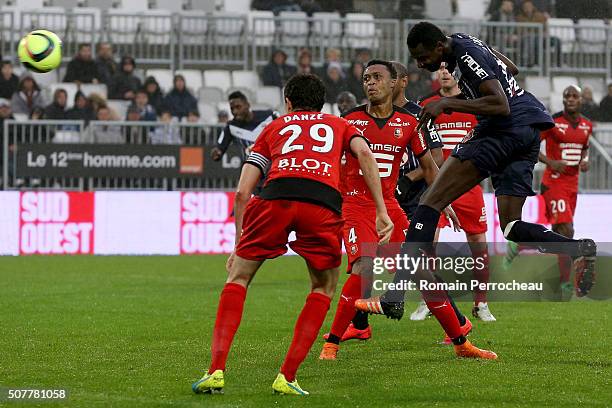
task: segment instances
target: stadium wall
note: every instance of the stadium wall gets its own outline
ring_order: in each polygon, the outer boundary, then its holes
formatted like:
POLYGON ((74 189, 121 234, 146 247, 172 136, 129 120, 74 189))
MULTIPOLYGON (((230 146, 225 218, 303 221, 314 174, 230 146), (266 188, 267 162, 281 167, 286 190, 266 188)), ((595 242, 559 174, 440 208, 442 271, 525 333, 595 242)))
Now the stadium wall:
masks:
MULTIPOLYGON (((7 191, 0 194, 0 255, 66 254, 133 255, 226 254, 233 249, 235 230, 232 212, 234 193, 221 192, 27 192, 7 191)), ((612 222, 612 214, 604 210, 612 198, 611 194, 581 194, 578 199, 577 213, 575 219, 576 237, 587 236, 604 243, 609 235, 609 226, 612 222)), ((493 194, 485 194, 485 202, 489 227, 487 234, 488 241, 497 243, 492 250, 499 253, 505 250, 504 238, 499 226, 495 200, 493 194)), ((524 220, 545 224, 543 200, 539 196, 528 199, 523 212, 524 220)), ((441 234, 441 240, 459 242, 464 240, 463 233, 457 233, 446 227, 441 234)))

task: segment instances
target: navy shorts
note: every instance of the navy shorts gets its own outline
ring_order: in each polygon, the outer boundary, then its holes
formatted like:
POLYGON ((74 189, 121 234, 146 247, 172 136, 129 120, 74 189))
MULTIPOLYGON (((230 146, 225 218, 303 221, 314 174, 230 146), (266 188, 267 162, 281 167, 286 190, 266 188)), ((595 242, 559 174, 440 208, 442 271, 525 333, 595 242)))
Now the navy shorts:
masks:
POLYGON ((421 197, 428 187, 427 183, 423 180, 418 180, 420 181, 413 182, 404 200, 398 202, 400 206, 404 211, 408 219, 411 219, 419 204, 421 197))
POLYGON ((469 160, 475 165, 484 177, 491 177, 496 196, 505 195, 523 197, 536 195, 532 188, 533 172, 534 167, 537 162, 540 149, 540 130, 531 126, 523 126, 504 129, 493 129, 486 127, 477 126, 469 140, 457 145, 452 155, 462 161, 469 160))

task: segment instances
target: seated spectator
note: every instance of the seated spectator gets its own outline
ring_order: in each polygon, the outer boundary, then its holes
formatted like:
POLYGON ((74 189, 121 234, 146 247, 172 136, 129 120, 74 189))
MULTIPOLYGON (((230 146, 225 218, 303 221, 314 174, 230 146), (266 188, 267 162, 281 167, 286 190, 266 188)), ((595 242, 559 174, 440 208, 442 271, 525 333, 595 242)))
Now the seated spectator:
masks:
POLYGON ((287 54, 281 50, 275 50, 271 55, 269 63, 263 68, 262 75, 262 81, 264 86, 272 86, 283 87, 287 80, 297 72, 297 68, 286 63, 287 59, 287 54))
POLYGON ((97 112, 99 108, 103 106, 107 106, 107 100, 102 95, 95 93, 91 93, 88 98, 93 112, 97 112))
POLYGON ((306 49, 302 49, 299 54, 297 61, 298 62, 297 69, 297 73, 304 74, 315 73, 314 67, 312 65, 312 54, 310 50, 306 49))
MULTIPOLYGON (((515 27, 502 26, 500 27, 494 27, 490 30, 490 34, 487 40, 491 45, 498 48, 502 53, 509 48, 515 47, 519 39, 515 27)), ((516 21, 514 9, 514 0, 504 0, 499 3, 499 8, 493 9, 490 17, 491 21, 509 23, 513 23, 516 21)))
MULTIPOLYGON (((4 141, 6 137, 8 140, 8 148, 10 153, 14 149, 15 137, 15 127, 8 127, 9 134, 4 134, 5 129, 4 124, 5 120, 14 120, 15 118, 12 114, 10 102, 4 98, 0 98, 0 169, 3 169, 4 151, 4 141)), ((8 154, 9 166, 9 178, 11 178, 14 166, 12 164, 13 154, 8 154)), ((2 176, 2 172, 0 172, 0 179, 2 176)))
POLYGON ((599 120, 605 122, 612 122, 612 82, 608 86, 608 94, 601 100, 599 108, 599 120))
POLYGON ((161 125, 156 126, 154 131, 150 133, 150 144, 182 144, 178 122, 172 115, 171 111, 168 109, 162 109, 160 119, 161 125))
POLYGON ((81 120, 85 121, 85 125, 96 118, 95 112, 91 107, 88 98, 81 91, 77 91, 75 95, 73 108, 69 109, 66 113, 66 119, 73 120, 81 120))
POLYGON ((229 115, 227 111, 225 110, 219 110, 217 116, 217 123, 220 124, 226 124, 229 120, 229 115))
POLYGON ((515 22, 515 18, 514 7, 515 5, 513 0, 502 0, 497 2, 493 1, 490 4, 490 20, 500 22, 515 22))
MULTIPOLYGON (((521 45, 521 59, 520 64, 530 67, 536 64, 538 52, 540 47, 540 41, 538 36, 535 32, 525 29, 519 30, 521 45)), ((547 20, 546 16, 536 8, 532 0, 524 0, 516 17, 516 21, 520 23, 534 23, 545 24, 547 20)))
POLYGON ((155 109, 148 103, 148 97, 147 93, 143 88, 137 91, 134 101, 131 106, 137 109, 139 113, 139 118, 136 120, 147 121, 156 121, 157 117, 155 109))
POLYGON ((194 110, 189 112, 186 118, 186 122, 195 126, 189 126, 181 127, 181 139, 185 144, 192 145, 201 145, 205 144, 206 132, 203 126, 196 126, 201 123, 201 118, 198 110, 194 110))
POLYGON ((163 95, 160 88, 158 83, 154 77, 150 76, 145 79, 144 86, 145 91, 147 92, 149 104, 154 108, 156 112, 161 112, 163 105, 163 95))
MULTIPOLYGON (((124 144, 125 142, 124 136, 122 135, 120 126, 114 125, 97 124, 92 128, 93 143, 105 143, 124 144)), ((111 121, 111 110, 107 107, 99 107, 96 118, 99 121, 111 121)))
POLYGON ((431 93, 431 81, 425 77, 421 76, 420 70, 414 66, 409 67, 408 81, 408 85, 406 89, 406 98, 411 101, 418 101, 421 97, 431 93))
POLYGON ((198 109, 198 100, 190 93, 186 87, 185 78, 181 75, 175 75, 173 89, 168 93, 164 99, 164 106, 171 112, 171 116, 174 116, 180 119, 185 116, 191 111, 198 109))
POLYGON ((343 114, 348 111, 354 108, 358 105, 356 98, 351 92, 346 91, 339 94, 336 101, 339 110, 341 114, 343 114))
POLYGON ((36 82, 30 74, 26 74, 19 83, 17 91, 13 95, 11 99, 12 113, 25 114, 29 117, 33 108, 37 106, 42 107, 46 104, 42 93, 36 82))
POLYGON ((360 48, 356 50, 354 61, 356 61, 360 63, 364 66, 372 59, 372 55, 371 52, 368 48, 360 48))
POLYGON ((112 79, 117 72, 117 65, 114 59, 112 45, 107 42, 103 42, 97 45, 97 57, 95 61, 97 77, 100 82, 106 85, 109 90, 112 83, 112 79))
POLYGON ((11 99, 13 94, 17 91, 19 83, 19 77, 13 73, 13 69, 12 65, 10 61, 2 61, 0 72, 0 98, 11 99))
POLYGON ((66 119, 67 92, 63 88, 59 88, 55 90, 53 97, 53 102, 47 106, 44 110, 44 118, 51 120, 62 120, 66 119))
POLYGON ((350 71, 346 81, 348 90, 356 99, 358 104, 364 103, 366 96, 364 92, 363 85, 363 80, 362 78, 364 67, 360 62, 356 61, 352 63, 350 71))
MULTIPOLYGON (((338 48, 327 48, 326 53, 325 62, 319 72, 319 76, 322 78, 327 75, 327 69, 330 63, 337 62, 342 69, 341 52, 338 48)), ((342 74, 344 77, 344 73, 342 70, 342 74)))
POLYGON ((44 115, 44 111, 46 111, 41 107, 37 107, 34 107, 29 117, 30 120, 42 120, 44 115))
MULTIPOLYGON (((133 124, 135 125, 127 125, 123 127, 124 135, 127 144, 139 144, 146 143, 146 139, 144 136, 149 128, 140 126, 133 124)), ((134 105, 132 105, 127 109, 126 120, 130 122, 141 122, 141 114, 139 108, 134 105)))
POLYGON ((119 99, 130 100, 134 99, 136 91, 141 87, 141 82, 139 78, 134 75, 135 63, 134 59, 129 56, 124 56, 121 61, 120 70, 112 79, 111 88, 109 91, 109 99, 119 99))
POLYGON ((187 116, 187 122, 190 123, 200 123, 201 118, 198 110, 193 110, 189 112, 187 116))
POLYGON ((585 86, 582 91, 582 102, 581 113, 592 121, 599 121, 599 105, 594 101, 593 96, 592 90, 589 86, 585 86))
POLYGON ((90 83, 98 83, 98 75, 96 65, 92 58, 92 52, 90 44, 81 44, 77 53, 73 59, 69 62, 63 82, 90 83))
POLYGON ((337 62, 330 62, 327 68, 326 74, 323 80, 326 90, 326 102, 331 104, 335 103, 337 98, 340 93, 347 90, 347 85, 342 75, 342 70, 341 65, 337 62))

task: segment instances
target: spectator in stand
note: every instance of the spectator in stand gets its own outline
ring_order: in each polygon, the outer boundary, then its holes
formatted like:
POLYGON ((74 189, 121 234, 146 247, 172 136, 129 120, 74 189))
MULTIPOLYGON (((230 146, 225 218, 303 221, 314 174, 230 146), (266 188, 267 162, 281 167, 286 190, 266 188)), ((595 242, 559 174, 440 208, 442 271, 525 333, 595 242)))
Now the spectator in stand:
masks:
MULTIPOLYGON (((525 29, 519 30, 521 45, 521 64, 530 67, 535 65, 537 61, 537 57, 540 46, 540 41, 537 34, 531 30, 525 29)), ((547 17, 536 8, 532 0, 524 0, 516 17, 516 21, 520 23, 534 23, 545 24, 547 21, 547 17)))
POLYGON ((594 101, 593 97, 593 93, 591 87, 585 86, 582 91, 582 98, 581 113, 586 117, 592 121, 599 121, 599 105, 594 101))
POLYGON ((91 107, 88 99, 82 91, 78 91, 75 95, 73 108, 72 108, 66 112, 66 119, 73 120, 81 120, 85 121, 85 125, 88 125, 90 121, 95 119, 96 117, 95 111, 91 107))
MULTIPOLYGON (((324 63, 322 68, 321 68, 319 76, 322 78, 326 76, 327 70, 328 67, 330 63, 335 62, 341 65, 342 64, 341 59, 341 52, 339 49, 335 48, 328 48, 326 51, 326 62, 324 63)), ((344 77, 344 73, 342 70, 342 74, 344 77)))
POLYGON ((341 114, 342 114, 356 107, 358 104, 356 97, 350 92, 346 91, 339 94, 336 102, 339 110, 341 114))
POLYGON ((314 0, 301 0, 299 1, 302 11, 306 12, 309 17, 311 17, 313 13, 322 11, 322 8, 318 1, 314 0))
POLYGON ((150 76, 145 79, 144 88, 147 94, 149 103, 155 110, 157 112, 161 112, 163 105, 163 95, 160 88, 158 83, 154 77, 150 76))
POLYGON ((164 108, 161 113, 160 120, 160 125, 156 126, 153 132, 150 133, 150 140, 151 144, 182 144, 178 122, 173 116, 170 109, 164 108))
POLYGON ((156 121, 157 117, 155 109, 148 103, 148 97, 147 93, 143 88, 137 91, 134 101, 131 106, 137 109, 139 113, 139 118, 136 120, 147 121, 156 121))
POLYGON ((287 64, 287 54, 281 50, 275 50, 271 55, 269 63, 263 68, 262 75, 262 81, 264 86, 272 86, 283 87, 287 80, 297 72, 297 70, 294 66, 287 64))
POLYGON ((225 110, 219 110, 217 116, 217 123, 220 124, 226 124, 228 121, 229 123, 229 115, 227 111, 225 110))
POLYGON ((41 107, 45 107, 45 101, 42 93, 35 80, 30 74, 26 74, 19 83, 17 91, 12 95, 11 104, 13 113, 25 114, 29 117, 33 108, 37 106, 41 107))
POLYGON ((513 0, 503 0, 497 4, 499 4, 498 8, 491 10, 490 20, 498 22, 515 22, 516 18, 515 19, 514 7, 515 5, 513 0))
MULTIPOLYGON (((37 107, 34 107, 29 117, 30 120, 40 120, 44 119, 44 114, 45 110, 41 107, 37 107)), ((45 139, 43 136, 43 140, 45 139)))
MULTIPOLYGON (((0 98, 0 169, 2 169, 3 160, 4 156, 3 152, 4 146, 4 139, 6 136, 9 140, 9 151, 13 151, 14 138, 12 134, 14 128, 10 127, 11 135, 4 135, 4 124, 5 120, 15 119, 12 114, 10 102, 4 98, 0 98)), ((12 171, 12 166, 9 166, 9 171, 12 171)), ((9 155, 9 161, 12 156, 13 155, 9 155)), ((2 176, 1 171, 0 176, 2 176)))
POLYGON ((356 99, 359 104, 364 103, 366 98, 363 88, 363 80, 362 78, 364 67, 362 63, 355 60, 352 64, 346 81, 347 85, 347 89, 356 99))
MULTIPOLYGON (((205 143, 206 132, 203 126, 186 126, 181 128, 181 139, 185 144, 192 145, 201 145, 205 143)), ((189 112, 186 118, 187 123, 195 125, 201 124, 201 119, 199 111, 194 110, 189 112)))
POLYGON ((187 118, 186 118, 188 123, 200 123, 201 118, 198 110, 193 110, 188 113, 187 118))
POLYGON ((98 76, 96 64, 92 57, 91 45, 87 44, 81 44, 77 53, 73 59, 69 62, 63 82, 90 83, 98 83, 98 76))
POLYGON ((19 77, 13 73, 13 69, 12 65, 10 61, 2 61, 0 72, 0 98, 11 100, 13 94, 17 91, 19 83, 19 77))
MULTIPOLYGON (((515 28, 503 26, 504 27, 492 27, 491 34, 487 40, 492 47, 495 47, 502 52, 510 48, 514 48, 518 42, 519 38, 515 28)), ((513 23, 516 21, 514 9, 515 4, 513 0, 504 0, 499 3, 499 7, 492 11, 490 19, 493 21, 507 23, 513 23)))
POLYGON ((107 106, 107 102, 106 98, 96 93, 91 93, 88 98, 93 112, 98 112, 98 109, 103 106, 107 106))
POLYGON ((44 118, 51 120, 62 120, 66 119, 67 92, 63 88, 59 88, 55 90, 53 97, 53 102, 47 106, 44 110, 44 118))
POLYGON ((425 77, 421 76, 420 70, 414 66, 410 66, 408 69, 408 85, 406 89, 406 98, 411 101, 418 101, 421 97, 431 93, 432 87, 431 80, 425 77))
POLYGON ((173 116, 180 119, 186 116, 190 111, 198 109, 198 100, 190 93, 186 87, 185 78, 181 75, 175 75, 173 83, 174 85, 172 90, 168 93, 164 99, 164 107, 169 110, 173 116))
POLYGON ((97 77, 100 82, 106 85, 109 90, 112 83, 112 79, 117 72, 117 63, 114 61, 112 45, 107 42, 98 43, 97 50, 97 57, 95 61, 97 77))
POLYGON ((345 80, 343 77, 341 65, 337 62, 330 62, 327 67, 326 76, 322 79, 325 85, 326 91, 326 102, 331 104, 335 103, 337 98, 340 93, 347 90, 347 85, 345 80))
MULTIPOLYGON (((92 130, 91 133, 93 138, 92 142, 94 143, 125 144, 125 139, 121 132, 120 126, 114 125, 97 124, 92 130)), ((112 121, 111 110, 106 106, 99 107, 95 118, 99 121, 112 121)))
POLYGON ((299 52, 297 63, 298 61, 297 69, 297 73, 302 74, 314 73, 316 71, 312 65, 312 52, 308 49, 304 48, 299 52))
POLYGON ((113 78, 110 91, 109 92, 109 99, 119 99, 130 100, 134 99, 136 91, 141 87, 141 82, 139 78, 134 75, 135 61, 131 56, 123 56, 120 65, 120 70, 113 78))
POLYGON ((366 63, 372 59, 372 55, 370 50, 366 48, 360 48, 356 50, 354 61, 358 62, 362 64, 363 67, 366 63))
POLYGON ((608 86, 608 94, 601 100, 599 108, 599 120, 606 122, 612 122, 612 82, 608 86))

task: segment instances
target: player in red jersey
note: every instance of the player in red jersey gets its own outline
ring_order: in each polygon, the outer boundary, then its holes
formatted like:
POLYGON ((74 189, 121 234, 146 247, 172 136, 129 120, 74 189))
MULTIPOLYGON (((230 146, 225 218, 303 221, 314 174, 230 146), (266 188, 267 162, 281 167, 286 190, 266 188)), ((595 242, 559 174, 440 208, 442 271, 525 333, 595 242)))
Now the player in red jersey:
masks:
MULTIPOLYGON (((489 260, 486 239, 487 224, 486 219, 486 213, 482 188, 477 183, 473 188, 454 201, 452 205, 464 231, 474 259, 482 259, 482 268, 474 268, 472 277, 482 283, 489 283, 489 260)), ((462 142, 477 124, 477 119, 475 115, 456 111, 449 114, 443 113, 435 119, 434 126, 443 143, 444 161, 448 158, 458 144, 462 142)), ((437 75, 441 87, 439 91, 425 97, 418 102, 423 106, 445 97, 461 97, 461 92, 456 81, 447 69, 446 64, 442 63, 437 75)), ((474 295, 474 305, 472 309, 472 315, 480 320, 491 322, 496 320, 489 309, 485 290, 475 290, 474 295)), ((445 217, 441 217, 437 228, 443 228, 450 225, 445 217)), ((418 310, 423 314, 424 307, 420 306, 418 310)))
MULTIPOLYGON (((546 166, 541 185, 541 193, 544 199, 546 207, 546 216, 554 232, 570 238, 574 237, 573 218, 576 207, 578 190, 579 172, 586 172, 589 168, 588 156, 589 138, 592 133, 593 126, 590 120, 581 115, 581 90, 573 85, 566 88, 563 93, 563 100, 564 110, 553 115, 555 127, 541 134, 541 138, 545 143, 545 154, 540 151, 539 158, 546 166)), ((574 285, 570 281, 572 261, 568 255, 558 254, 558 260, 562 293, 565 298, 574 290, 574 285)), ((518 246, 514 244, 509 246, 506 263, 511 262, 518 253, 518 246)))
MULTIPOLYGON (((417 131, 418 119, 407 111, 393 105, 393 91, 397 81, 397 71, 391 62, 382 60, 372 60, 366 66, 363 76, 363 84, 369 103, 346 113, 344 117, 365 135, 378 162, 383 191, 388 212, 395 225, 395 230, 390 242, 400 244, 405 238, 405 230, 408 226, 407 219, 394 194, 404 153, 409 146, 419 161, 425 180, 431 184, 438 173, 438 168, 427 149, 425 141, 421 133, 417 131)), ((399 245, 388 253, 383 253, 374 245, 376 238, 373 228, 373 206, 354 158, 347 157, 346 172, 346 188, 343 205, 344 225, 344 240, 347 251, 350 275, 342 290, 332 328, 320 354, 321 359, 336 360, 340 341, 355 314, 355 301, 372 287, 373 258, 377 256, 393 256, 399 252, 399 245)), ((460 331, 458 320, 445 292, 439 291, 425 291, 423 296, 431 310, 447 333, 452 330, 460 331)), ((493 357, 495 353, 479 350, 466 341, 465 351, 457 354, 466 357, 493 357)), ((450 208, 447 213, 456 220, 450 208)))
POLYGON ((393 230, 393 225, 388 215, 383 198, 377 163, 367 143, 359 132, 344 119, 320 112, 325 100, 325 89, 321 80, 312 74, 295 75, 289 80, 284 90, 287 114, 270 123, 258 138, 242 170, 235 201, 236 237, 236 249, 227 262, 228 277, 220 298, 211 346, 212 362, 206 374, 191 386, 195 393, 217 392, 223 389, 227 355, 241 320, 247 287, 264 261, 286 253, 289 233, 295 230, 297 239, 288 245, 306 260, 312 283, 311 290, 296 324, 292 342, 280 371, 272 386, 274 391, 283 394, 306 395, 295 379, 297 369, 308 353, 322 325, 335 290, 341 261, 342 218, 340 214, 342 199, 339 189, 340 163, 343 152, 358 164, 363 174, 363 182, 374 205, 376 222, 375 241, 388 242, 393 230), (250 198, 254 188, 268 166, 265 184, 259 197, 250 198))

